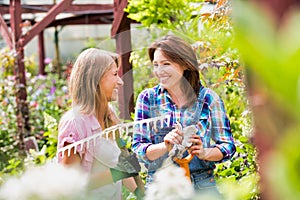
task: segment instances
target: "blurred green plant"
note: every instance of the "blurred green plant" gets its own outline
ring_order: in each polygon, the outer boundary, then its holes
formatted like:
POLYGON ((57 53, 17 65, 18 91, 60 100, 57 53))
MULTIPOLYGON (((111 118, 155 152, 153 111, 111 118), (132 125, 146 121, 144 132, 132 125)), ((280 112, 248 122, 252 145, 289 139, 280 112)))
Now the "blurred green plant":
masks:
MULTIPOLYGON (((37 75, 28 72, 26 73, 27 87, 27 99, 30 111, 30 116, 31 134, 37 141, 39 152, 31 150, 27 152, 29 157, 34 157, 35 164, 42 164, 46 162, 46 160, 54 157, 56 153, 57 129, 57 123, 63 113, 70 104, 67 93, 66 79, 59 79, 58 75, 50 73, 47 76, 37 75)), ((22 171, 24 167, 24 158, 21 158, 18 153, 18 140, 16 135, 17 125, 15 113, 15 107, 16 105, 14 93, 14 76, 11 70, 14 63, 14 52, 7 49, 2 49, 0 57, 1 64, 0 93, 0 100, 1 104, 0 111, 0 143, 1 155, 0 170, 3 173, 14 174, 18 171, 22 171)), ((26 66, 30 71, 36 65, 32 62, 25 62, 26 66)))
MULTIPOLYGON (((153 0, 129 0, 129 5, 125 8, 125 12, 129 12, 128 17, 142 23, 145 27, 149 27, 156 24, 159 28, 166 29, 171 29, 174 27, 178 27, 179 29, 186 30, 184 23, 189 22, 194 16, 193 14, 196 8, 192 6, 191 2, 192 3, 203 2, 203 0, 187 0, 185 1, 179 0, 163 1, 153 0)), ((188 31, 183 31, 186 32, 188 31)))
POLYGON ((252 101, 254 114, 255 124, 259 132, 256 133, 256 137, 265 139, 260 141, 260 155, 261 175, 264 181, 261 183, 264 190, 264 198, 269 199, 300 199, 300 176, 299 172, 300 154, 296 147, 300 145, 299 129, 300 115, 300 72, 299 68, 300 56, 300 20, 299 22, 300 13, 299 8, 293 8, 286 12, 284 17, 285 21, 281 24, 273 18, 264 10, 256 4, 243 1, 237 1, 234 3, 233 14, 235 33, 235 45, 239 50, 242 59, 245 64, 249 90, 252 95, 252 101), (267 149, 263 148, 267 145, 267 149))
POLYGON ((300 110, 299 91, 299 63, 300 55, 299 16, 300 16, 299 12, 291 13, 290 16, 285 25, 278 29, 276 29, 275 21, 265 16, 265 14, 260 10, 249 4, 236 3, 235 11, 233 16, 236 24, 235 28, 236 36, 235 43, 246 65, 261 77, 263 84, 268 87, 270 92, 278 103, 283 103, 292 115, 296 114, 299 118, 300 112, 294 112, 300 110), (239 9, 246 6, 250 8, 247 9, 239 9), (288 98, 289 104, 285 103, 288 98))
MULTIPOLYGON (((232 7, 225 0, 213 5, 208 3, 198 4, 204 1, 187 1, 179 0, 167 1, 129 0, 129 4, 126 10, 131 18, 142 23, 143 27, 149 30, 150 36, 143 43, 144 47, 159 37, 171 32, 184 38, 194 46, 199 62, 199 68, 202 82, 205 86, 213 88, 223 99, 231 122, 232 131, 237 145, 237 152, 233 160, 217 164, 216 174, 220 188, 227 199, 258 199, 259 195, 257 167, 256 160, 256 149, 251 142, 253 129, 252 112, 249 107, 245 82, 245 72, 240 60, 240 54, 249 70, 258 74, 264 85, 278 104, 284 105, 295 121, 299 123, 300 92, 298 67, 300 47, 298 15, 294 15, 284 29, 275 32, 272 22, 268 21, 264 15, 248 5, 238 4, 234 17, 236 25, 236 30, 231 29, 233 25, 230 16, 232 7), (213 10, 209 7, 208 11, 206 6, 213 6, 213 10), (233 43, 235 37, 235 46, 233 43)), ((25 62, 27 69, 27 85, 28 99, 31 116, 32 134, 38 141, 39 152, 29 151, 30 159, 25 164, 32 162, 37 165, 42 164, 55 155, 57 138, 57 123, 63 112, 67 110, 70 104, 67 94, 66 78, 60 79, 57 75, 50 73, 46 76, 37 76, 35 64, 29 60, 25 62)), ((16 133, 16 121, 14 113, 15 100, 12 94, 14 78, 11 65, 14 61, 14 52, 6 50, 0 53, 1 68, 0 79, 0 150, 0 161, 1 178, 6 173, 17 174, 24 168, 24 162, 18 157, 16 133)), ((295 199, 299 198, 298 190, 299 176, 297 169, 300 158, 299 153, 292 148, 299 145, 298 127, 288 127, 281 132, 286 136, 277 145, 272 158, 276 163, 270 163, 270 175, 280 181, 269 181, 281 198, 295 199), (278 183, 285 183, 282 188, 278 183), (288 144, 292 144, 291 148, 288 144)), ((157 82, 152 73, 151 64, 148 58, 146 47, 134 50, 131 56, 131 61, 133 65, 135 96, 144 88, 153 86, 157 82)), ((124 195, 128 195, 128 191, 124 191, 124 195)), ((94 45, 91 39, 89 45, 94 45)), ((269 120, 263 118, 262 122, 269 120)), ((47 67, 51 67, 51 62, 47 67)))
POLYGON ((42 135, 46 138, 46 142, 45 145, 47 148, 46 147, 46 152, 47 158, 53 158, 56 156, 57 148, 58 129, 58 125, 59 119, 56 119, 52 116, 51 115, 44 112, 44 116, 45 122, 44 126, 47 131, 42 135))
MULTIPOLYGON (((20 177, 30 168, 43 165, 54 160, 54 162, 57 151, 58 123, 63 113, 72 105, 68 95, 67 81, 66 77, 61 78, 56 74, 52 73, 52 62, 48 63, 46 67, 47 75, 40 75, 34 74, 34 68, 35 64, 32 62, 25 62, 26 66, 30 72, 26 73, 27 87, 27 99, 30 111, 31 136, 37 140, 38 149, 29 149, 27 152, 27 157, 23 158, 18 155, 18 141, 15 135, 17 129, 14 109, 15 103, 15 98, 13 94, 14 78, 10 65, 14 64, 14 54, 6 48, 2 53, 0 58, 1 64, 0 85, 0 98, 1 102, 0 111, 0 160, 0 185, 15 176, 20 177)), ((127 190, 123 189, 123 194, 124 199, 136 199, 136 197, 127 190)), ((68 71, 72 66, 67 66, 68 71)), ((64 76, 68 76, 69 71, 64 76)), ((129 137, 124 139, 130 140, 129 137)))
POLYGON ((0 53, 0 104, 1 102, 0 111, 0 171, 4 170, 8 172, 12 171, 12 169, 6 166, 10 165, 17 166, 19 165, 15 165, 19 156, 18 150, 17 127, 17 122, 15 113, 16 103, 14 93, 15 89, 14 88, 14 84, 13 67, 15 63, 16 59, 16 55, 13 51, 9 51, 9 49, 2 49, 0 53))

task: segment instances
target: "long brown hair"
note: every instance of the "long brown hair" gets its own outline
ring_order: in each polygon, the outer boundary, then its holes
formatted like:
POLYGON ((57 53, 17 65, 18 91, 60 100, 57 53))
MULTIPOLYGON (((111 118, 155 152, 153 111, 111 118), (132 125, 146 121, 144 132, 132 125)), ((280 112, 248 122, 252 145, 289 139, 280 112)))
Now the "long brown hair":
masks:
POLYGON ((185 69, 183 75, 181 83, 181 87, 182 91, 185 91, 186 97, 192 101, 196 100, 199 93, 199 90, 201 85, 200 81, 200 77, 198 69, 198 64, 196 56, 191 45, 179 37, 172 35, 167 35, 152 43, 148 49, 148 54, 152 63, 154 58, 154 54, 157 49, 160 49, 165 57, 169 59, 173 62, 176 63, 185 69))
POLYGON ((114 63, 119 67, 119 55, 115 53, 107 51, 94 48, 89 48, 80 53, 75 62, 70 76, 69 85, 69 90, 71 97, 73 106, 79 106, 81 113, 86 114, 94 114, 98 120, 102 128, 103 129, 113 125, 117 123, 114 114, 109 106, 106 98, 102 91, 100 84, 100 81, 104 74, 111 68, 114 63))

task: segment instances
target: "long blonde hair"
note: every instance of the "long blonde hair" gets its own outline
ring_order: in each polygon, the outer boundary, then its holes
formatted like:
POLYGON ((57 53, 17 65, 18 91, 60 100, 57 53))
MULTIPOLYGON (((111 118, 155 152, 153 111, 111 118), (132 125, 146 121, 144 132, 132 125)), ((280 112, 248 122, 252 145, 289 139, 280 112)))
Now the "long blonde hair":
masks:
POLYGON ((72 101, 73 106, 79 106, 80 112, 84 114, 94 114, 98 120, 102 128, 103 129, 113 125, 117 123, 116 118, 108 105, 107 99, 103 93, 100 85, 100 81, 104 74, 111 68, 115 62, 118 68, 119 64, 119 55, 115 53, 107 51, 94 48, 89 48, 80 53, 75 62, 70 76, 69 85, 69 90, 72 101))

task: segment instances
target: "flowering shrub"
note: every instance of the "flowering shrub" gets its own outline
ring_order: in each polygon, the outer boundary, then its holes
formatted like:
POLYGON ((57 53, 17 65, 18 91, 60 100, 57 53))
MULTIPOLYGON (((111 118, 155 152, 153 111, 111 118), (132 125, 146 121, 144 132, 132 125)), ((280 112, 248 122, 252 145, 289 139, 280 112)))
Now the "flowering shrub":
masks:
POLYGON ((191 183, 187 178, 185 175, 185 170, 171 163, 169 164, 171 165, 165 165, 159 170, 154 174, 154 179, 153 183, 149 184, 149 186, 146 191, 146 193, 145 200, 179 200, 190 199, 194 196, 194 192, 193 187, 191 183))
POLYGON ((66 111, 70 103, 67 93, 68 92, 66 84, 66 80, 58 78, 58 75, 49 73, 47 76, 42 76, 40 75, 31 77, 31 74, 27 74, 28 82, 28 97, 29 107, 31 111, 31 116, 30 120, 32 127, 32 133, 38 140, 39 149, 46 145, 50 148, 47 149, 47 157, 51 158, 55 156, 56 151, 57 129, 57 125, 62 113, 66 111))
POLYGON ((53 199, 73 199, 83 199, 85 190, 87 183, 87 176, 81 172, 77 170, 72 168, 68 168, 54 163, 48 163, 42 166, 36 166, 29 168, 19 177, 14 177, 9 179, 4 183, 0 189, 0 199, 13 200, 29 200, 34 199, 38 200, 53 199))
MULTIPOLYGON (((239 60, 238 51, 230 47, 233 33, 228 15, 228 5, 222 5, 213 14, 197 15, 192 15, 192 7, 188 5, 188 9, 184 9, 187 5, 182 1, 175 0, 181 4, 164 3, 169 6, 162 7, 145 0, 131 0, 127 11, 135 13, 136 20, 149 27, 160 28, 160 33, 151 34, 151 40, 157 39, 158 35, 173 32, 180 35, 193 42, 200 64, 201 79, 204 85, 213 88, 223 98, 230 120, 237 147, 237 152, 234 159, 224 163, 218 164, 215 170, 218 182, 229 199, 258 199, 256 167, 256 150, 250 142, 252 131, 251 111, 249 111, 243 74, 239 60), (174 21, 162 20, 158 20, 160 15, 168 16, 174 21), (240 188, 233 197, 228 195, 228 191, 233 192, 232 188, 240 188), (177 5, 183 12, 173 12, 177 5), (198 28, 201 20, 203 28, 200 32, 198 28), (222 181, 231 180, 232 185, 222 181), (242 189, 247 194, 242 194, 242 189), (238 183, 242 187, 237 187, 238 183)), ((37 76, 32 72, 26 74, 31 129, 32 134, 37 140, 40 151, 31 153, 31 161, 40 164, 45 163, 48 158, 53 158, 56 152, 57 124, 60 117, 70 104, 67 94, 66 79, 61 79, 55 74, 50 73, 46 76, 37 76)), ((8 91, 13 91, 14 78, 10 67, 14 60, 14 53, 7 51, 0 55, 1 66, 0 83, 0 160, 0 170, 14 174, 19 173, 16 169, 24 167, 18 157, 17 140, 15 136, 16 130, 16 121, 14 113, 15 103, 14 94, 8 91)), ((142 88, 149 87, 155 83, 151 73, 151 69, 145 51, 139 52, 134 50, 132 57, 135 92, 135 98, 142 88), (150 79, 144 79, 150 75, 150 79)), ((180 197, 176 192, 183 188, 179 185, 165 185, 160 178, 166 174, 170 174, 164 181, 173 180, 171 174, 176 174, 176 180, 170 183, 179 182, 181 175, 180 169, 171 167, 169 171, 161 171, 162 175, 157 178, 156 182, 147 192, 147 198, 165 195, 161 191, 163 187, 165 191, 172 191, 180 197)), ((190 197, 187 183, 185 197, 190 197)), ((49 68, 52 62, 47 61, 49 68)), ((199 13, 199 9, 195 9, 195 13, 199 13)))
MULTIPOLYGON (((41 150, 44 145, 45 152, 43 160, 40 154, 38 157, 37 163, 41 164, 45 162, 47 158, 51 158, 55 156, 56 152, 57 128, 58 121, 62 113, 66 110, 70 103, 68 99, 66 81, 65 79, 61 79, 55 74, 50 73, 46 76, 36 75, 29 72, 26 73, 27 93, 27 97, 30 113, 30 117, 31 135, 26 137, 32 136, 36 139, 38 148, 41 150)), ((0 109, 0 161, 0 172, 5 173, 17 174, 19 169, 23 169, 23 162, 18 153, 17 125, 15 112, 16 104, 14 92, 14 76, 11 70, 14 64, 15 56, 13 52, 6 49, 2 49, 0 57, 0 100, 1 104, 0 109)), ((30 68, 30 66, 25 67, 30 68)))
MULTIPOLYGON (((8 49, 2 49, 0 52, 0 170, 4 169, 8 165, 10 160, 10 164, 13 164, 15 167, 20 165, 21 163, 12 159, 18 157, 18 141, 16 137, 17 127, 15 111, 16 103, 14 93, 14 87, 13 66, 15 62, 15 53, 12 51, 8 51, 8 49)), ((13 169, 9 169, 13 173, 14 173, 13 169)))

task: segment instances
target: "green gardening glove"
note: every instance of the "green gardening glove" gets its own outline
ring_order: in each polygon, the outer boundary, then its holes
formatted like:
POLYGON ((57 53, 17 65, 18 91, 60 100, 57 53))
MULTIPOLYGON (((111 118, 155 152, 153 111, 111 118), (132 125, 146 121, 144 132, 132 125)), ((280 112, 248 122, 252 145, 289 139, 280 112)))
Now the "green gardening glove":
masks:
POLYGON ((140 175, 137 173, 127 173, 129 172, 120 171, 119 169, 115 168, 110 168, 110 169, 112 176, 114 182, 116 182, 125 178, 127 178, 136 176, 140 175))

